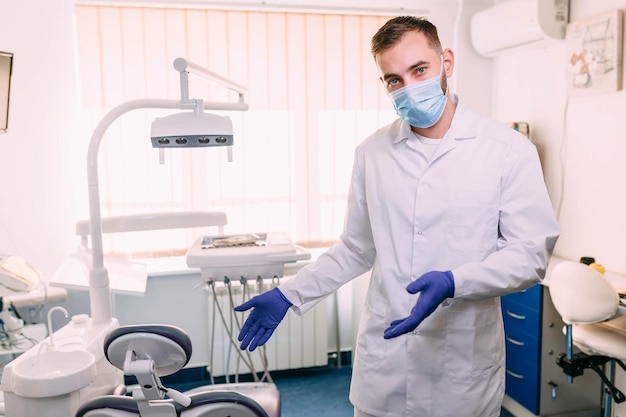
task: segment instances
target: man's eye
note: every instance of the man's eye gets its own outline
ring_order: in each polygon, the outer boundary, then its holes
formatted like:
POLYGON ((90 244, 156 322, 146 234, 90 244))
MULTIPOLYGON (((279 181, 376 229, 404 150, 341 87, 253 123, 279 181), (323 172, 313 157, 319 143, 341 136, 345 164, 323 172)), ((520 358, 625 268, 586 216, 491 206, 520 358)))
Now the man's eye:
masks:
POLYGON ((424 74, 422 73, 426 72, 426 68, 424 67, 420 67, 416 69, 416 72, 419 74, 424 74))

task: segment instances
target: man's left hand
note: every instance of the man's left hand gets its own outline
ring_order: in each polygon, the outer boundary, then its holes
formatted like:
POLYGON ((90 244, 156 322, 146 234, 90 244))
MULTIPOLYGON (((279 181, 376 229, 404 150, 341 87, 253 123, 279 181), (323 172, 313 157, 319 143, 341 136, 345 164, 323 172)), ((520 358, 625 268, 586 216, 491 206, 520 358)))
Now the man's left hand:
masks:
POLYGON ((403 319, 393 321, 384 333, 384 338, 387 339, 393 338, 412 331, 427 317, 434 312, 437 307, 446 299, 454 296, 455 287, 453 274, 449 271, 431 271, 412 282, 407 287, 407 291, 411 294, 421 293, 409 316, 403 319))

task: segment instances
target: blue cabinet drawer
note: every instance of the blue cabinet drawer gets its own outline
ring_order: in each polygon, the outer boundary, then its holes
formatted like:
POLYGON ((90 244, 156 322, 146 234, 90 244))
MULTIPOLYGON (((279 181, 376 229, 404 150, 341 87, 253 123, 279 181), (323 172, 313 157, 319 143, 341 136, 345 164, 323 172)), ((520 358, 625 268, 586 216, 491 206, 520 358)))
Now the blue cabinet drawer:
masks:
POLYGON ((507 366, 518 363, 527 362, 531 364, 531 367, 540 368, 540 345, 538 337, 532 337, 516 329, 508 329, 505 334, 506 360, 507 366))
POLYGON ((542 285, 536 285, 526 290, 501 297, 502 312, 504 321, 506 344, 506 394, 537 416, 540 411, 540 394, 539 390, 541 365, 541 337, 543 290, 542 285))
POLYGON ((527 306, 534 309, 539 310, 542 302, 542 293, 543 289, 542 285, 538 284, 525 290, 503 296, 502 299, 516 302, 527 306))
POLYGON ((517 329, 507 329, 505 342, 506 350, 506 394, 538 415, 539 383, 539 374, 541 367, 540 360, 540 344, 537 337, 532 337, 517 329))
POLYGON ((536 362, 532 363, 528 361, 517 361, 509 363, 507 358, 506 376, 505 381, 506 393, 512 398, 530 411, 535 415, 539 414, 539 368, 536 362))
POLYGON ((524 333, 531 336, 536 337, 540 334, 541 319, 540 310, 516 302, 511 300, 504 296, 501 301, 502 308, 502 312, 504 320, 505 332, 509 332, 509 330, 513 330, 524 333))

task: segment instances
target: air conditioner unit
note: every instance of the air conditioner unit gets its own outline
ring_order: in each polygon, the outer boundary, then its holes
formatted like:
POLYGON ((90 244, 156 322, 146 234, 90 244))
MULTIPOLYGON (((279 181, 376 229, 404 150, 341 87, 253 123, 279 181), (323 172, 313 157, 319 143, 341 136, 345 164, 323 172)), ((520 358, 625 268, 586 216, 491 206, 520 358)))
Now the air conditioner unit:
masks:
POLYGON ((471 21, 471 40, 476 51, 484 56, 491 57, 523 47, 537 47, 565 37, 565 31, 569 16, 569 0, 503 0, 493 6, 473 15, 471 21))

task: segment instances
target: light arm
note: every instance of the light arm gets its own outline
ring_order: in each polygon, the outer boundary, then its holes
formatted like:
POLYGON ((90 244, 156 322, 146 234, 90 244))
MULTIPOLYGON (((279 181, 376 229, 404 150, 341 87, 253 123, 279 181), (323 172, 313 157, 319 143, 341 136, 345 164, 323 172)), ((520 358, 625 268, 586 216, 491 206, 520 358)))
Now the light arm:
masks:
MULTIPOLYGON (((88 150, 88 192, 90 216, 90 227, 92 254, 92 268, 90 272, 89 282, 90 300, 92 320, 96 324, 109 322, 112 317, 108 271, 104 268, 99 188, 98 169, 98 154, 100 145, 106 131, 113 122, 124 114, 132 110, 153 108, 166 109, 178 109, 185 108, 179 100, 153 99, 138 99, 123 103, 114 108, 105 115, 96 127, 92 135, 88 150)), ((247 104, 240 102, 208 102, 203 104, 203 108, 208 110, 243 111, 248 109, 247 104)))

